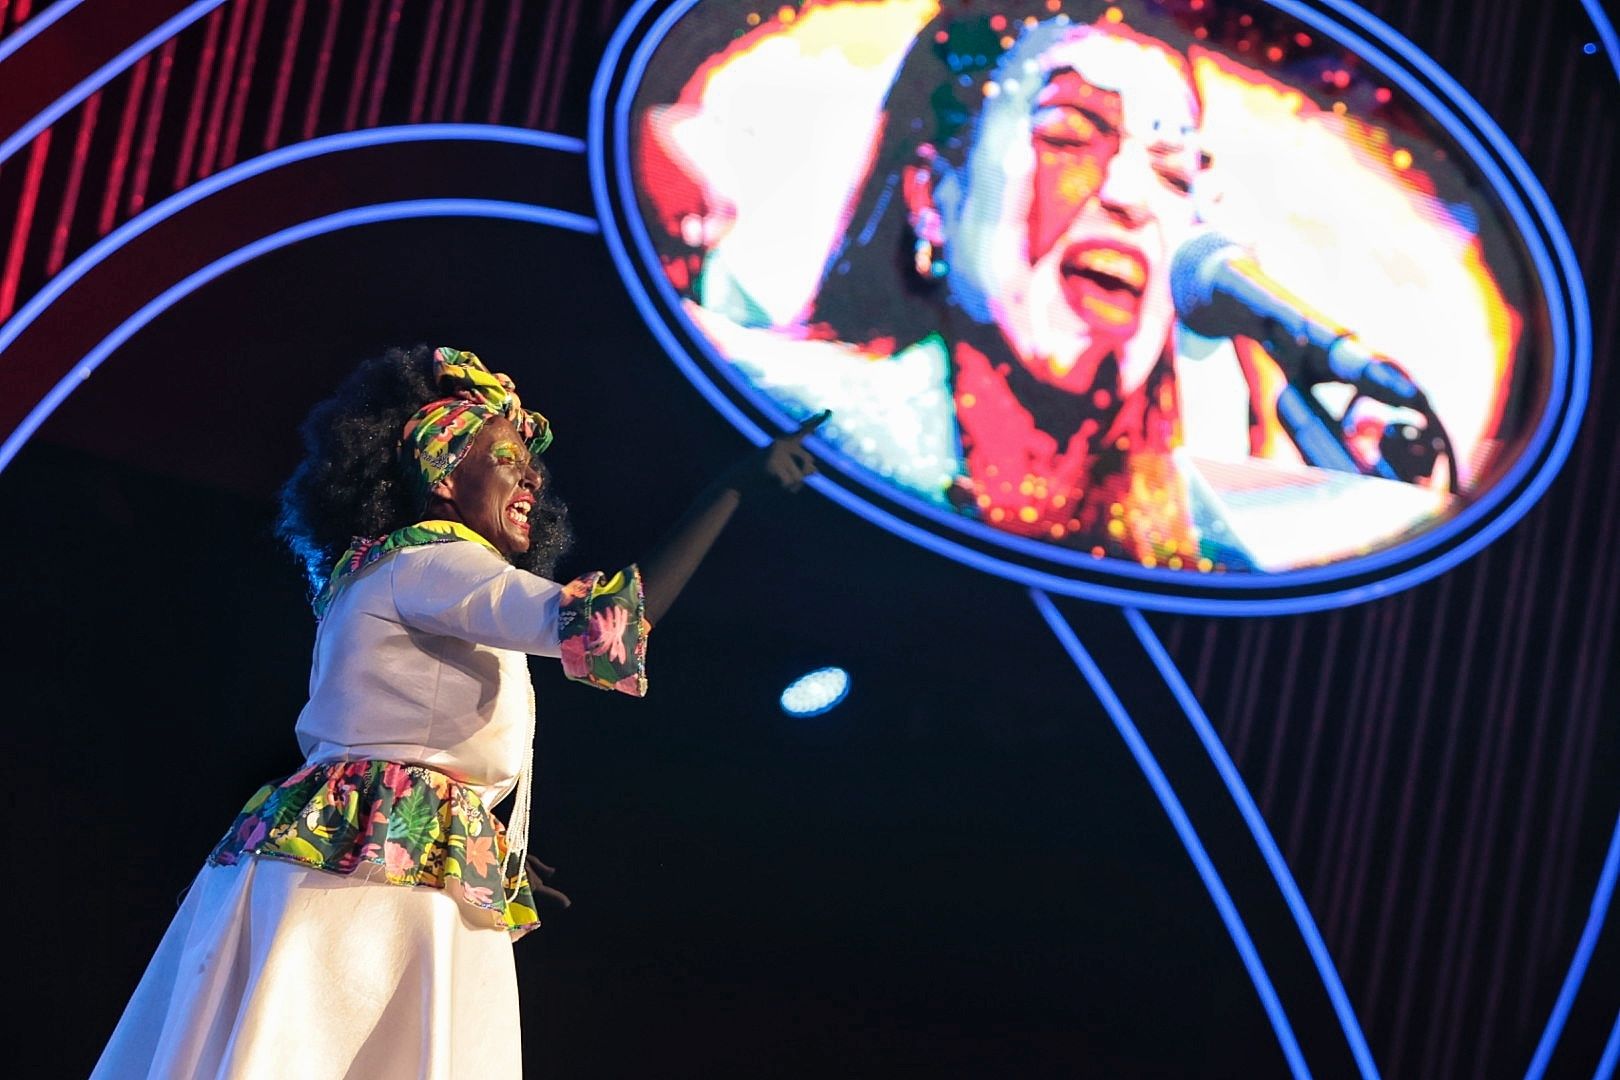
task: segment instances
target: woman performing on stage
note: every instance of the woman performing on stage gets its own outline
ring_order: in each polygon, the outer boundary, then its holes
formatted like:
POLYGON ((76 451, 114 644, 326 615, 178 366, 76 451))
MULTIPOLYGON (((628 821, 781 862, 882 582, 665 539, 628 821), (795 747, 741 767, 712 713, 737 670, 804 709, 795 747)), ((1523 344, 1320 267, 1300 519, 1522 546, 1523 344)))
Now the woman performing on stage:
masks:
POLYGON ((644 694, 646 641, 750 488, 775 483, 795 491, 814 467, 801 442, 824 416, 740 461, 707 489, 663 543, 637 566, 557 584, 547 578, 570 537, 564 508, 548 495, 541 455, 552 439, 546 418, 523 407, 511 382, 468 352, 421 347, 366 362, 305 421, 306 456, 283 491, 280 533, 311 570, 317 629, 308 701, 295 726, 307 762, 293 775, 264 786, 248 801, 190 888, 102 1056, 93 1077, 449 1078, 522 1075, 513 940, 540 924, 526 857, 535 706, 526 655, 559 656, 568 678, 637 696, 644 694), (490 810, 513 793, 509 832, 490 810))

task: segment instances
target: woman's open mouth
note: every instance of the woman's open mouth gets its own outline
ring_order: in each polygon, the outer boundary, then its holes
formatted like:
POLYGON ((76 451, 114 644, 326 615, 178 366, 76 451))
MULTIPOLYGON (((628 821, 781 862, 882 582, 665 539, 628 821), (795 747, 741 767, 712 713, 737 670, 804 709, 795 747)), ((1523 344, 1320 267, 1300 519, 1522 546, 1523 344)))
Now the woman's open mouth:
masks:
POLYGON ((533 506, 532 500, 526 497, 514 501, 506 509, 506 516, 508 521, 515 526, 527 531, 530 529, 529 515, 533 506))
POLYGON ((1134 331, 1148 277, 1147 261, 1140 251, 1128 246, 1104 241, 1088 241, 1072 245, 1064 251, 1060 264, 1063 295, 1070 307, 1094 330, 1107 336, 1127 336, 1134 331))

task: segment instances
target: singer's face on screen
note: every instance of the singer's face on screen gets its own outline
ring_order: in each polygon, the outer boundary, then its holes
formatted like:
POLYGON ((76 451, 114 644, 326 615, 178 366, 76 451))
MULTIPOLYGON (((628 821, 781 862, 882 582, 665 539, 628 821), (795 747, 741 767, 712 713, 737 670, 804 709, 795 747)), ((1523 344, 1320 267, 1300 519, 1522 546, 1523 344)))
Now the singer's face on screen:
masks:
POLYGON ((959 203, 952 207, 947 184, 935 191, 945 223, 952 299, 972 316, 997 325, 1017 358, 1041 381, 1079 393, 1091 390, 1098 362, 1111 351, 1117 354, 1126 391, 1138 385, 1161 355, 1174 320, 1167 279, 1171 257, 1195 222, 1191 186, 1201 165, 1197 143, 1198 105, 1182 55, 1121 25, 1034 32, 1010 52, 981 115, 965 167, 959 203))

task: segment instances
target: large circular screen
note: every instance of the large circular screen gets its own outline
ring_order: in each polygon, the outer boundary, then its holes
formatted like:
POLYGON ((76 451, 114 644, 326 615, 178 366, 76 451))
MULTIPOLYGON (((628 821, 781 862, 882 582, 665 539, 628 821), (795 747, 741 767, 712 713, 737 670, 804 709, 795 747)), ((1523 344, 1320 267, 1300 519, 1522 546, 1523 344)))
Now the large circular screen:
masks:
POLYGON ((1562 236, 1523 165, 1488 119, 1418 52, 1352 8, 1221 0, 1097 4, 834 0, 774 6, 725 0, 642 3, 622 26, 596 87, 592 151, 601 208, 630 287, 704 391, 744 428, 778 429, 830 408, 818 442, 839 496, 871 517, 996 572, 1075 593, 1171 608, 1292 601, 1314 607, 1399 586, 1520 513, 1561 458, 1584 373, 1573 331, 1580 283, 1558 258, 1562 236))

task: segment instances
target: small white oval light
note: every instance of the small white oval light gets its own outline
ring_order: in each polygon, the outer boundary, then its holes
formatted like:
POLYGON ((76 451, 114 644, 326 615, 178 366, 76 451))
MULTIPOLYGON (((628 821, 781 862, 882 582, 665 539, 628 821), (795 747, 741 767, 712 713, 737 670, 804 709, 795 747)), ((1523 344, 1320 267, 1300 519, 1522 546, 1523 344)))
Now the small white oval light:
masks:
POLYGON ((843 701, 849 692, 850 677, 844 669, 832 665, 818 669, 800 677, 787 687, 780 696, 782 710, 790 716, 807 717, 827 712, 843 701))

